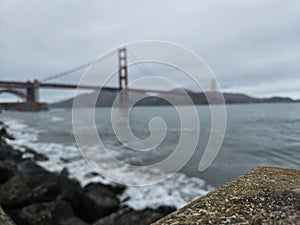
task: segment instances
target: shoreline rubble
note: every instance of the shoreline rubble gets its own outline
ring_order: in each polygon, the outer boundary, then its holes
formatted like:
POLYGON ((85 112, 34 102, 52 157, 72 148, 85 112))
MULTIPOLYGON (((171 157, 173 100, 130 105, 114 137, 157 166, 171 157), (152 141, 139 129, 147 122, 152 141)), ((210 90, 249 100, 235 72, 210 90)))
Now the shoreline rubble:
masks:
MULTIPOLYGON (((79 182, 68 177, 68 171, 65 169, 59 173, 49 172, 35 163, 35 160, 47 160, 47 157, 30 149, 23 152, 14 148, 6 142, 6 138, 14 136, 8 134, 4 125, 1 123, 0 146, 0 204, 6 214, 18 225, 86 225, 91 224, 95 225, 124 224, 150 224, 155 221, 175 210, 175 207, 162 206, 157 209, 153 209, 147 208, 143 210, 137 211, 127 206, 122 205, 118 197, 125 189, 125 187, 117 185, 112 186, 99 183, 91 183, 82 187, 79 182), (34 157, 24 159, 23 154, 30 154, 34 157)), ((8 219, 6 224, 13 224, 8 219)))

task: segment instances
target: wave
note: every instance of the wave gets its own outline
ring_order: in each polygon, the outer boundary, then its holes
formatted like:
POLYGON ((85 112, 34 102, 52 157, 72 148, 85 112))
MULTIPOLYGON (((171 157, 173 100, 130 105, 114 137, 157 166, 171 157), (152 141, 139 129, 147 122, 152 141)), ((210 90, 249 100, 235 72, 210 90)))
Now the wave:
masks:
POLYGON ((64 118, 56 116, 52 116, 54 117, 51 117, 51 121, 54 122, 60 122, 66 120, 64 118))
POLYGON ((50 108, 49 111, 52 112, 64 112, 70 109, 66 108, 50 108))
MULTIPOLYGON (((26 146, 31 148, 38 152, 46 155, 50 160, 36 163, 52 172, 60 172, 63 168, 67 168, 71 177, 76 179, 84 186, 89 183, 93 182, 97 182, 114 185, 112 182, 99 175, 95 175, 94 170, 86 163, 76 145, 66 145, 59 143, 43 143, 38 141, 38 136, 41 130, 35 129, 25 124, 24 121, 7 119, 4 122, 9 126, 8 131, 15 135, 16 140, 10 140, 8 143, 22 150, 26 146)), ((124 205, 127 205, 138 211, 147 207, 152 208, 157 208, 162 205, 174 206, 179 208, 196 198, 205 194, 213 188, 202 179, 193 177, 189 177, 182 173, 178 173, 165 181, 151 185, 143 186, 128 187, 120 198, 124 205)), ((126 165, 120 168, 106 162, 105 156, 99 154, 97 157, 102 168, 115 177, 127 177, 132 182, 134 178, 138 184, 143 179, 148 180, 157 176, 151 172, 146 170, 139 174, 133 173, 127 169, 126 165)), ((88 150, 92 152, 98 149, 96 147, 90 147, 88 150)))

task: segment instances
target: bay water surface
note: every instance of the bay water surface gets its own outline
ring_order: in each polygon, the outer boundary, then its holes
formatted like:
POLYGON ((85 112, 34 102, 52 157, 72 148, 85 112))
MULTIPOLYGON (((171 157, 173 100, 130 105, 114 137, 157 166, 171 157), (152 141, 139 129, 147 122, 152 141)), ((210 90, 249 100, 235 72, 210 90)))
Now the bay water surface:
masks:
MULTIPOLYGON (((136 209, 151 207, 155 208, 161 205, 171 205, 180 207, 199 196, 244 173, 257 166, 262 165, 276 166, 289 168, 300 169, 300 104, 293 103, 289 104, 249 104, 227 105, 227 128, 221 150, 212 164, 208 169, 202 172, 198 172, 198 165, 209 138, 211 125, 209 106, 197 106, 200 122, 200 139, 193 156, 178 174, 163 182, 152 185, 138 187, 129 187, 120 198, 126 204, 136 209)), ((9 131, 17 138, 9 143, 22 149, 27 146, 48 156, 50 160, 37 163, 51 171, 59 171, 64 167, 68 168, 71 176, 77 179, 84 185, 90 182, 111 183, 101 176, 95 174, 92 168, 87 165, 76 145, 72 125, 72 109, 53 109, 43 112, 0 112, 0 120, 6 123, 9 127, 9 131)), ((155 150, 147 152, 139 152, 129 149, 119 141, 114 132, 111 122, 111 108, 96 108, 95 115, 95 120, 99 136, 111 154, 119 160, 132 165, 143 165, 158 162, 171 154, 178 142, 181 131, 185 129, 189 132, 195 132, 187 127, 181 127, 179 117, 174 107, 148 107, 135 107, 130 116, 130 123, 133 133, 140 138, 145 138, 149 136, 148 122, 154 117, 159 117, 163 118, 168 128, 166 138, 155 150)), ((146 172, 143 176, 131 174, 124 168, 115 168, 106 164, 104 155, 101 162, 108 172, 135 180, 148 179, 152 176, 146 172)), ((81 124, 82 128, 82 135, 89 135, 90 127, 81 124)), ((91 150, 97 149, 97 146, 89 146, 91 150)))

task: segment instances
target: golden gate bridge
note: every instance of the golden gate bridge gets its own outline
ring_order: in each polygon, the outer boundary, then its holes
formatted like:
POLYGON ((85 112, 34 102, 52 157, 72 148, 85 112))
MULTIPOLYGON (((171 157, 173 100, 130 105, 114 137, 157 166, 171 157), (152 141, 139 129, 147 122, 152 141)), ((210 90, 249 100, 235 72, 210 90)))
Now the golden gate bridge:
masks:
MULTIPOLYGON (((14 103, 10 102, 0 103, 0 109, 15 110, 33 111, 37 111, 44 110, 48 108, 47 103, 43 103, 39 101, 39 89, 75 89, 96 90, 103 89, 116 91, 125 88, 136 91, 141 92, 168 93, 176 93, 176 91, 165 90, 142 89, 128 88, 128 78, 127 51, 125 47, 118 49, 118 87, 114 87, 94 85, 82 85, 63 83, 53 83, 49 81, 69 75, 82 70, 88 67, 93 62, 90 62, 80 66, 67 71, 49 76, 41 80, 27 81, 28 82, 18 81, 0 81, 0 94, 5 93, 9 93, 17 96, 23 100, 23 102, 14 103)), ((211 88, 212 90, 214 85, 212 81, 211 88)))

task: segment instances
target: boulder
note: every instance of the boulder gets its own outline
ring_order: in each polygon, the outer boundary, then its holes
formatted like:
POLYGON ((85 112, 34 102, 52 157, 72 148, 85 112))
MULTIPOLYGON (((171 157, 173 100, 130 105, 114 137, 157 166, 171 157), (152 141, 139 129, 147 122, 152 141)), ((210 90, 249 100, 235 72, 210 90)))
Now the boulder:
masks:
POLYGON ((33 197, 32 201, 37 202, 46 201, 63 200, 69 203, 74 209, 78 208, 79 202, 79 198, 81 191, 81 187, 78 181, 73 180, 68 178, 68 173, 64 169, 60 175, 52 174, 48 174, 38 175, 30 177, 31 183, 35 185, 31 186, 32 189, 33 197))
POLYGON ((50 173, 39 167, 29 160, 25 160, 21 165, 14 166, 7 163, 0 162, 0 205, 12 207, 21 207, 27 204, 31 204, 41 202, 45 202, 58 200, 58 199, 66 201, 71 204, 75 209, 79 204, 79 196, 81 192, 81 187, 78 181, 72 180, 67 177, 67 171, 65 170, 59 175, 54 173, 50 173))
POLYGON ((94 225, 116 225, 114 224, 123 225, 148 225, 154 222, 170 213, 175 210, 175 208, 169 207, 161 207, 155 210, 153 209, 146 209, 138 211, 135 211, 129 208, 124 208, 119 210, 119 211, 108 216, 100 219, 93 224, 94 225))
POLYGON ((66 219, 68 220, 61 221, 59 225, 90 225, 88 224, 82 220, 76 217, 72 217, 70 218, 66 219))
POLYGON ((57 177, 55 176, 37 176, 34 178, 35 177, 30 177, 32 178, 27 180, 34 180, 34 185, 31 185, 32 195, 32 202, 33 202, 54 201, 57 197, 60 192, 60 187, 57 181, 57 177))
POLYGON ((15 139, 13 135, 9 134, 7 131, 7 126, 2 122, 0 122, 0 139, 4 141, 6 139, 14 140, 15 139))
POLYGON ((38 161, 46 161, 50 159, 44 154, 40 153, 39 153, 32 149, 28 147, 25 147, 25 152, 24 150, 23 154, 27 154, 30 155, 33 160, 38 161))
POLYGON ((23 161, 17 164, 17 167, 20 172, 24 175, 32 176, 39 175, 52 174, 40 166, 35 163, 32 159, 24 159, 23 161))
POLYGON ((5 183, 13 177, 16 173, 16 169, 8 164, 6 163, 0 162, 0 185, 4 184, 5 183))
POLYGON ((60 187, 57 180, 58 180, 58 175, 54 173, 51 173, 45 170, 30 160, 24 160, 22 163, 18 164, 18 169, 26 183, 29 188, 32 195, 31 203, 41 202, 54 201, 59 193, 60 191, 60 187))
POLYGON ((110 214, 118 210, 119 206, 119 201, 115 193, 109 188, 104 185, 100 184, 90 184, 85 187, 80 197, 80 200, 81 204, 78 213, 82 219, 91 223, 100 218, 110 214))
POLYGON ((81 186, 79 182, 73 179, 68 178, 68 173, 66 169, 64 169, 58 177, 57 180, 57 182, 60 188, 59 193, 57 197, 57 199, 61 199, 69 203, 74 209, 78 209, 80 206, 80 196, 82 192, 82 190, 81 186))
POLYGON ((0 159, 2 162, 7 161, 20 161, 22 158, 22 154, 21 152, 16 150, 6 142, 6 139, 14 139, 12 135, 7 133, 6 128, 8 127, 5 125, 0 121, 0 159))
POLYGON ((73 211, 69 204, 63 201, 57 201, 55 202, 50 202, 38 203, 27 206, 21 209, 16 211, 12 216, 12 217, 15 221, 17 224, 36 225, 56 225, 60 223, 60 221, 64 221, 68 219, 69 218, 73 217, 73 211))
POLYGON ((7 161, 21 161, 22 159, 22 153, 19 151, 15 150, 12 146, 8 145, 5 141, 0 139, 0 159, 2 162, 7 161))
POLYGON ((20 175, 17 174, 15 175, 0 186, 0 204, 4 206, 11 207, 17 207, 22 206, 30 202, 32 197, 31 193, 31 189, 29 188, 24 180, 20 175))

